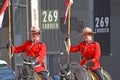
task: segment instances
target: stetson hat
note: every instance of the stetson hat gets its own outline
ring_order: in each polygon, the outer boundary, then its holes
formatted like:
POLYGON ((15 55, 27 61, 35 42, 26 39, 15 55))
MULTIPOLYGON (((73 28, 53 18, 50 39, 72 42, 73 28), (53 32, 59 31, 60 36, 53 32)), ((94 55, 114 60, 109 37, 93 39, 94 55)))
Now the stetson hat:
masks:
POLYGON ((83 33, 78 34, 81 36, 84 36, 84 34, 92 34, 93 35, 97 32, 93 32, 91 28, 89 27, 85 27, 82 32, 83 33))
POLYGON ((30 31, 31 35, 33 33, 39 33, 40 35, 40 28, 38 27, 33 26, 32 28, 31 26, 31 33, 30 31))

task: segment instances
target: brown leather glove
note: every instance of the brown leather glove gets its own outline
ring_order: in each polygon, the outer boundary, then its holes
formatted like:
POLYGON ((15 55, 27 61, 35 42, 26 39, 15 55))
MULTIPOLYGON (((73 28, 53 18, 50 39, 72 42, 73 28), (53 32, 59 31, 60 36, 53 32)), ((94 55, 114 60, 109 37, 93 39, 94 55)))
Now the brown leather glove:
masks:
POLYGON ((67 34, 65 38, 65 41, 69 41, 68 40, 70 37, 71 36, 67 34))
POLYGON ((8 46, 13 47, 12 41, 8 40, 6 46, 7 49, 10 47, 8 46))
POLYGON ((92 60, 90 60, 84 64, 87 66, 85 67, 90 68, 94 66, 94 62, 93 64, 92 60))

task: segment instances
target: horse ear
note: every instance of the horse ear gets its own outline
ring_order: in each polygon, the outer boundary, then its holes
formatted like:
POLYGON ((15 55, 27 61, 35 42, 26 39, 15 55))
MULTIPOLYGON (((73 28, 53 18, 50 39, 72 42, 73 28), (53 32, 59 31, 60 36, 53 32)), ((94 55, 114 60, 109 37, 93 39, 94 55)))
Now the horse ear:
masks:
POLYGON ((61 64, 58 64, 58 68, 61 69, 62 69, 62 68, 61 64))
POLYGON ((71 69, 70 68, 70 64, 67 64, 67 70, 71 69))

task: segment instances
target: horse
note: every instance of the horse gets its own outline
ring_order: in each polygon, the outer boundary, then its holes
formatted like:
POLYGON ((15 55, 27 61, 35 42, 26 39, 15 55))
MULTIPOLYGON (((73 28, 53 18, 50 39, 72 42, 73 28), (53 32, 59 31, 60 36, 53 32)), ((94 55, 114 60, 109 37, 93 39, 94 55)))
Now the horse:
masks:
MULTIPOLYGON (((35 58, 33 58, 29 57, 29 60, 26 59, 21 55, 23 59, 23 64, 18 67, 20 67, 19 72, 20 72, 19 75, 18 80, 45 80, 45 79, 42 75, 37 73, 34 69, 34 66, 35 58)), ((48 80, 53 80, 51 76, 49 71, 47 70, 44 71, 44 72, 47 76, 48 80)))
POLYGON ((75 62, 71 62, 73 63, 63 65, 62 67, 60 63, 59 65, 60 79, 61 80, 99 80, 97 76, 89 70, 81 66, 77 63, 75 62))
MULTIPOLYGON (((85 67, 81 66, 77 63, 75 62, 71 62, 73 63, 63 65, 62 67, 60 63, 59 65, 60 79, 61 80, 99 80, 98 76, 93 72, 92 72, 88 69, 85 67)), ((103 76, 104 80, 112 80, 111 76, 110 75, 107 71, 103 70, 103 68, 99 68, 101 69, 101 72, 103 76)))

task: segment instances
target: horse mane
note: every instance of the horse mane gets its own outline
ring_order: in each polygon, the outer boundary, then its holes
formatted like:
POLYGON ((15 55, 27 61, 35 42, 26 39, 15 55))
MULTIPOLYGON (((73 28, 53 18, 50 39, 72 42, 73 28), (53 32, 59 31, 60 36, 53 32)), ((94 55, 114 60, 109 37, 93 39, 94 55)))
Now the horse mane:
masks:
POLYGON ((91 77, 89 76, 91 75, 89 75, 87 70, 81 66, 80 65, 79 63, 73 62, 71 63, 70 64, 70 68, 73 74, 74 73, 75 74, 78 80, 86 80, 87 76, 91 77))

